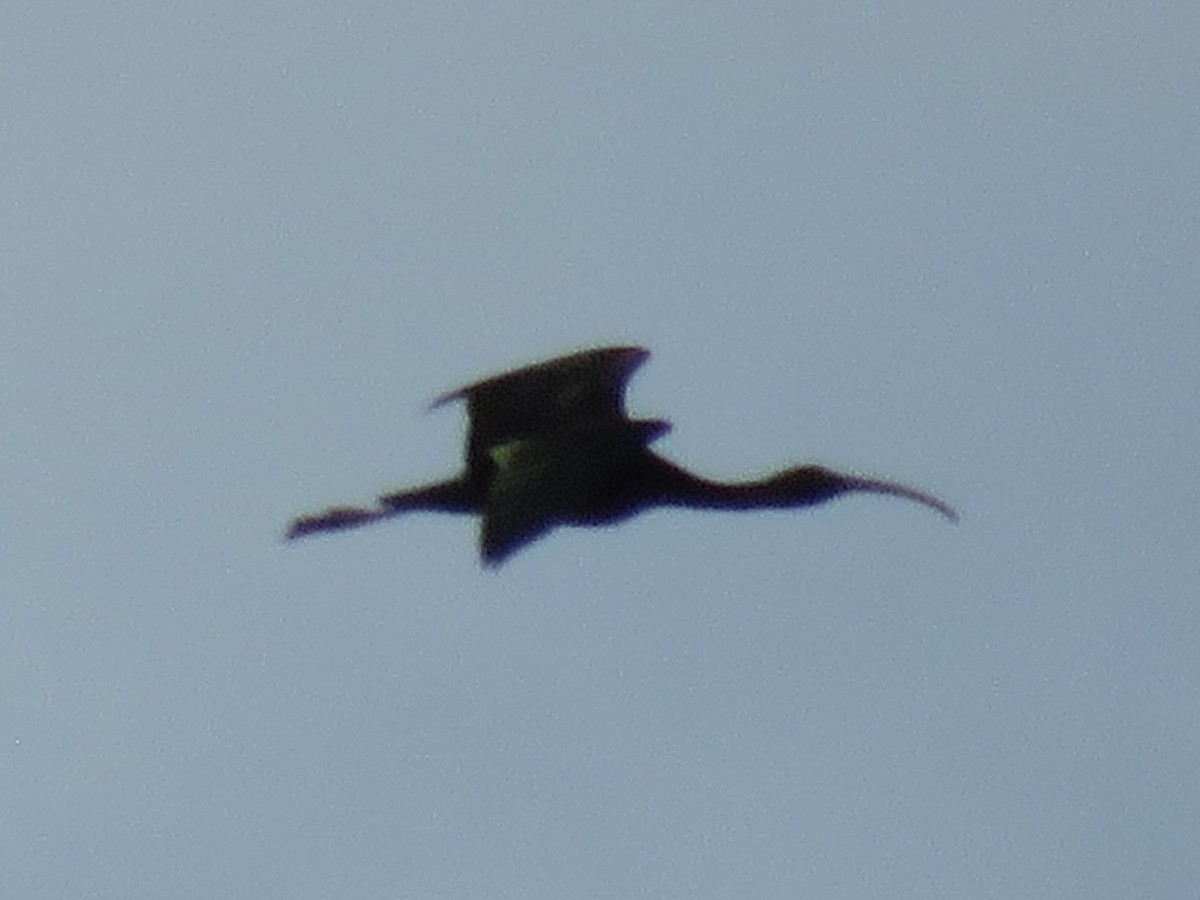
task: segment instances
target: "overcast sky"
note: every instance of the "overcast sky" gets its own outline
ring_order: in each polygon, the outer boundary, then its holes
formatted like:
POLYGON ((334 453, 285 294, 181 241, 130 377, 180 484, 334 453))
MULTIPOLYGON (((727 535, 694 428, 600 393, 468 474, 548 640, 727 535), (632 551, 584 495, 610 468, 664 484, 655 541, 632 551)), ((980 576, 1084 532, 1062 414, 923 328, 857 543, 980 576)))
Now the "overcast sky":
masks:
POLYGON ((209 3, 43 3, 7 13, 0 37, 0 422, 0 894, 7 897, 229 898, 1194 898, 1200 890, 1200 71, 1200 7, 1194 2, 1003 3, 209 3), (962 510, 961 525, 899 500, 853 496, 816 509, 743 515, 660 510, 613 529, 557 531, 492 572, 478 566, 475 520, 430 514, 286 546, 279 538, 291 515, 454 474, 462 459, 463 411, 425 408, 439 391, 559 352, 613 342, 645 344, 654 353, 630 386, 631 411, 675 422, 660 451, 707 476, 738 478, 807 459, 895 478, 933 491, 962 510))

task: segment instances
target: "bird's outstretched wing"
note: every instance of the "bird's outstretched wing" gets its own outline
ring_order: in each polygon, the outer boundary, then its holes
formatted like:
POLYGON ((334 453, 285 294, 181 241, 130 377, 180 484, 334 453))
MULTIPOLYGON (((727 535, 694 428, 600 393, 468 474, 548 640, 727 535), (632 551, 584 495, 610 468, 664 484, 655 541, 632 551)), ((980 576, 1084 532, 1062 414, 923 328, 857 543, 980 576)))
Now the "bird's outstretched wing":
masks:
POLYGON ((647 350, 636 347, 610 347, 571 354, 476 382, 438 397, 431 406, 437 407, 455 400, 466 400, 470 420, 467 453, 468 472, 472 480, 482 472, 490 472, 493 462, 489 455, 491 449, 517 439, 544 434, 590 422, 625 423, 624 396, 626 383, 634 371, 650 355, 647 350))
POLYGON ((556 526, 589 520, 591 511, 604 504, 638 457, 644 453, 646 445, 667 431, 670 425, 660 420, 631 422, 596 422, 517 439, 495 446, 489 452, 494 469, 488 487, 481 526, 481 554, 486 565, 497 565, 511 554, 556 526))

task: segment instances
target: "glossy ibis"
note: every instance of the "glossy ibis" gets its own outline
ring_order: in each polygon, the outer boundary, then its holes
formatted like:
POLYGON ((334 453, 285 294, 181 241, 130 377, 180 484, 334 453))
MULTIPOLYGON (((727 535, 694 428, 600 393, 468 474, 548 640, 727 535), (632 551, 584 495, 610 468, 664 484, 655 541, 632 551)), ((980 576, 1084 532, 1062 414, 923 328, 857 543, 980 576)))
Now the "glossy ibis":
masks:
POLYGON ((470 421, 465 470, 458 478, 381 496, 374 508, 336 507, 292 521, 287 538, 359 526, 418 509, 481 515, 481 552, 485 565, 495 565, 554 527, 562 525, 600 525, 618 522, 646 509, 668 506, 725 510, 807 507, 853 491, 899 496, 934 509, 953 522, 957 512, 936 497, 900 484, 855 474, 840 473, 817 465, 802 465, 753 481, 721 483, 695 476, 648 449, 650 444, 670 428, 666 421, 630 419, 624 411, 625 384, 635 369, 648 358, 648 351, 634 347, 612 347, 579 352, 483 380, 439 397, 432 406, 465 400, 470 421))

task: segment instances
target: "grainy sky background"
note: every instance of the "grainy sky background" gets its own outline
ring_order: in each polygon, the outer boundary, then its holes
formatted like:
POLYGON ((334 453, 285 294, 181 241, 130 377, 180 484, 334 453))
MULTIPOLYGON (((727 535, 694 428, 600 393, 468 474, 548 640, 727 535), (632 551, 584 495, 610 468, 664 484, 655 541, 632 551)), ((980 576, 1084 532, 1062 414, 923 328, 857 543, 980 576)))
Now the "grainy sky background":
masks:
POLYGON ((1194 898, 1200 890, 1200 265, 1200 8, 1193 2, 943 4, 651 3, 43 3, 7 13, 0 37, 0 380, 0 894, 7 897, 200 898, 1194 898), (734 478, 807 458, 897 478, 934 490, 963 511, 960 527, 904 503, 853 497, 816 510, 750 515, 654 512, 617 529, 557 532, 492 573, 477 566, 473 520, 427 516, 291 546, 278 539, 292 514, 453 473, 461 459, 462 413, 424 408, 440 390, 561 351, 614 341, 644 343, 655 352, 630 389, 634 413, 674 419, 661 451, 709 476, 734 478))

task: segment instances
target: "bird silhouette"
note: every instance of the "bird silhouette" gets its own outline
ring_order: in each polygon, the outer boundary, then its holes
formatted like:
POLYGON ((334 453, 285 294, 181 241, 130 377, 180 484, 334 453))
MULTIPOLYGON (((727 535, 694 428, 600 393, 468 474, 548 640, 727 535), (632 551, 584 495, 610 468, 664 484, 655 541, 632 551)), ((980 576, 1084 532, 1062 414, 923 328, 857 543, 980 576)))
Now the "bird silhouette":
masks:
POLYGON ((658 507, 739 510, 800 507, 820 504, 845 493, 866 492, 905 498, 934 509, 951 521, 958 521, 956 510, 932 495, 894 482, 805 464, 756 480, 725 484, 696 476, 648 449, 650 444, 671 428, 663 419, 630 419, 624 411, 625 383, 650 354, 639 347, 610 347, 579 352, 489 378, 437 397, 432 408, 463 399, 470 419, 465 470, 458 477, 423 487, 381 495, 373 508, 339 506, 293 520, 286 534, 290 538, 360 526, 419 509, 481 515, 481 551, 484 565, 496 566, 521 548, 559 525, 595 526, 619 522, 643 510, 658 507))

